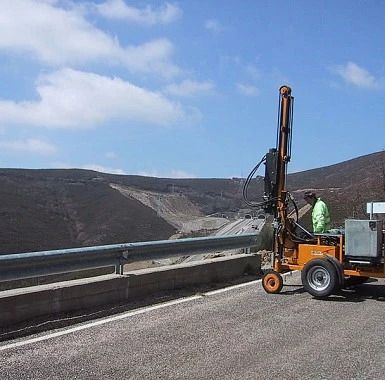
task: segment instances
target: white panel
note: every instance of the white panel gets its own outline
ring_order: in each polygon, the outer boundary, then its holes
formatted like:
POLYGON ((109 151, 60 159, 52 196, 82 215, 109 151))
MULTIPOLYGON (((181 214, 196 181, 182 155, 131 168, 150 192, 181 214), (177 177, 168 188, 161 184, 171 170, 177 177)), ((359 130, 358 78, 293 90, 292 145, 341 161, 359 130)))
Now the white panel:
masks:
POLYGON ((380 214, 381 213, 385 213, 385 202, 374 202, 370 203, 367 203, 367 213, 376 213, 380 214), (373 204, 373 208, 372 210, 372 206, 373 204))

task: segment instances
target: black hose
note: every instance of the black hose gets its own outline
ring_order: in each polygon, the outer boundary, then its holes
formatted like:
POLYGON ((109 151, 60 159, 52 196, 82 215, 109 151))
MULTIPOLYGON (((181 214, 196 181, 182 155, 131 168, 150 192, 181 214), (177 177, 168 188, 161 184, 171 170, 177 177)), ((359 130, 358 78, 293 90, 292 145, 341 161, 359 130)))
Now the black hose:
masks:
POLYGON ((266 201, 258 203, 252 202, 248 200, 247 190, 252 179, 257 170, 259 169, 260 165, 266 161, 266 154, 260 161, 252 170, 249 174, 247 178, 243 187, 243 199, 246 204, 251 207, 256 207, 261 205, 262 204, 266 204, 266 201))

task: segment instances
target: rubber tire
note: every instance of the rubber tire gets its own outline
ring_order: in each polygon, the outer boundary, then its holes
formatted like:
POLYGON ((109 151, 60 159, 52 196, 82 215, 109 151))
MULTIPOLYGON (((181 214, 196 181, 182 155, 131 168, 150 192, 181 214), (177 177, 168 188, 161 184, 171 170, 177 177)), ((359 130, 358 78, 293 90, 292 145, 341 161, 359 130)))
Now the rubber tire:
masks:
POLYGON ((325 298, 332 294, 335 291, 339 284, 337 271, 333 264, 329 261, 325 259, 313 259, 306 264, 303 269, 301 273, 301 277, 302 283, 304 290, 316 298, 325 298))
POLYGON ((264 274, 262 278, 262 285, 264 289, 267 293, 275 294, 280 292, 282 290, 283 284, 283 279, 281 275, 273 270, 267 270, 264 274))

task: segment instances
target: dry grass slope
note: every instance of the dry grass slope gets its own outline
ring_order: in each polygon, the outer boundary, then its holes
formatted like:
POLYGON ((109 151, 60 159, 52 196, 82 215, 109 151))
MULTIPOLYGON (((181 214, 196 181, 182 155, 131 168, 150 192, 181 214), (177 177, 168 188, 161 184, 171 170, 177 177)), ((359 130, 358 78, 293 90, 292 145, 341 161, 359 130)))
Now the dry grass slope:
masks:
MULTIPOLYGON (((85 170, 46 170, 2 169, 0 173, 0 194, 2 202, 0 208, 0 254, 141 241, 167 239, 184 226, 194 225, 194 220, 213 214, 234 216, 245 207, 242 197, 242 180, 238 178, 226 179, 175 179, 114 175, 85 170)), ((385 201, 385 152, 379 152, 326 167, 288 175, 288 189, 294 196, 300 208, 304 205, 302 195, 305 189, 313 189, 328 203, 334 227, 342 226, 344 219, 349 217, 366 218, 365 206, 368 201, 385 201)), ((263 180, 259 177, 252 181, 249 193, 250 199, 260 200, 263 192, 263 180)), ((301 220, 304 225, 310 226, 310 213, 306 212, 301 220)))

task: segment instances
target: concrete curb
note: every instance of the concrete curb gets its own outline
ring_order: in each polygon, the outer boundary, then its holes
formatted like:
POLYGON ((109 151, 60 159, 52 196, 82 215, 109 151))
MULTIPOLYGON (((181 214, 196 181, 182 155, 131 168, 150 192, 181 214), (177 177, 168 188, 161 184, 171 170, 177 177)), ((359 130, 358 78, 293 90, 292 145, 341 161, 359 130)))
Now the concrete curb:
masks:
POLYGON ((245 271, 259 273, 261 269, 261 257, 257 254, 242 254, 189 263, 148 269, 144 269, 126 273, 120 276, 115 274, 70 281, 10 290, 0 292, 0 327, 5 327, 34 318, 39 317, 125 301, 135 300, 146 295, 174 289, 181 289, 189 286, 223 281, 236 278, 244 275, 245 271))

